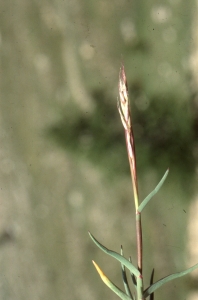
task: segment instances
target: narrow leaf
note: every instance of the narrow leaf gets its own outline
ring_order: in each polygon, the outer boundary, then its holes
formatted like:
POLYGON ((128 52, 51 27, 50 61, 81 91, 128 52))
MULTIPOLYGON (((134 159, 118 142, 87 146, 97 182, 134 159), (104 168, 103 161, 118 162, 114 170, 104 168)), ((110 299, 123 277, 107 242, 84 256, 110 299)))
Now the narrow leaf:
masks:
MULTIPOLYGON (((133 273, 130 272, 132 280, 133 283, 136 289, 137 289, 137 282, 135 277, 133 273)), ((131 257, 130 256, 129 261, 132 263, 131 257)))
POLYGON ((154 190, 142 201, 138 208, 139 213, 141 213, 144 208, 147 204, 152 198, 159 190, 163 184, 169 172, 169 168, 165 173, 163 177, 154 190))
MULTIPOLYGON (((150 283, 151 286, 153 284, 154 274, 154 267, 151 274, 150 283)), ((150 294, 150 300, 154 300, 154 292, 150 294)))
POLYGON ((191 272, 197 268, 198 268, 198 264, 197 264, 192 267, 191 267, 184 271, 172 274, 165 277, 161 279, 152 285, 150 286, 145 290, 143 295, 145 299, 147 297, 157 289, 165 283, 166 283, 172 280, 183 276, 191 272))
POLYGON ((102 250, 107 254, 111 256, 117 260, 121 263, 133 273, 136 277, 140 276, 140 273, 136 267, 130 262, 125 258, 116 252, 108 249, 96 240, 93 235, 89 232, 89 234, 94 243, 102 250))
POLYGON ((94 261, 92 261, 101 278, 106 285, 116 294, 123 300, 131 300, 132 298, 127 295, 121 290, 112 282, 108 279, 108 278, 99 267, 94 261))
MULTIPOLYGON (((133 299, 132 292, 131 294, 130 288, 129 286, 127 277, 126 272, 125 266, 121 263, 122 275, 123 282, 126 293, 131 299, 133 299)), ((121 254, 123 257, 124 253, 123 255, 123 249, 121 245, 121 254)))

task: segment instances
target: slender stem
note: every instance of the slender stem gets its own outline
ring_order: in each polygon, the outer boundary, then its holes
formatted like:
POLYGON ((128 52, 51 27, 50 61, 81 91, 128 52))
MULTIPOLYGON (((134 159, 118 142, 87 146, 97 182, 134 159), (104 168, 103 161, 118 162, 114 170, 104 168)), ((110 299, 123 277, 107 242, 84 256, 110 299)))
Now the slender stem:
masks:
POLYGON ((136 231, 137 249, 137 254, 138 270, 139 270, 141 275, 140 276, 137 281, 137 292, 138 300, 144 300, 143 295, 143 265, 142 261, 143 255, 142 256, 143 251, 142 234, 141 216, 141 213, 138 212, 138 209, 136 212, 136 231))
POLYGON ((143 295, 143 283, 142 276, 141 276, 137 278, 137 300, 144 300, 143 295))
POLYGON ((143 245, 142 242, 142 230, 141 219, 141 215, 137 210, 136 215, 136 231, 137 247, 137 255, 138 269, 140 272, 142 276, 142 267, 143 269, 142 260, 143 245))
POLYGON ((137 212, 139 204, 138 197, 138 190, 137 175, 136 162, 135 147, 132 128, 129 129, 131 130, 125 130, 125 137, 127 150, 129 162, 131 174, 132 183, 134 195, 135 208, 137 212))

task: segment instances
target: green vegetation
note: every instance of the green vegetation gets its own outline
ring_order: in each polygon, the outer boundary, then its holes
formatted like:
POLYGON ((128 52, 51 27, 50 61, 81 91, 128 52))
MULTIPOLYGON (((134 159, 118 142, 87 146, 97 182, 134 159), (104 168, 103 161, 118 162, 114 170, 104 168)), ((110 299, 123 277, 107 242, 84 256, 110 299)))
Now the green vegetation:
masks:
POLYGON ((90 233, 89 234, 94 243, 103 251, 121 263, 122 276, 125 289, 125 293, 121 290, 112 282, 108 278, 93 260, 93 263, 102 279, 105 284, 116 294, 123 300, 135 299, 138 300, 143 300, 150 296, 150 300, 154 300, 154 292, 164 284, 170 281, 183 276, 198 268, 198 263, 184 271, 169 275, 153 283, 154 268, 151 275, 150 286, 145 289, 143 279, 143 245, 142 232, 141 213, 145 207, 162 186, 168 174, 169 170, 167 170, 159 183, 153 191, 139 204, 139 199, 137 175, 135 145, 132 124, 131 119, 130 104, 128 94, 128 86, 124 66, 122 65, 119 78, 119 93, 118 108, 125 133, 126 144, 130 168, 134 197, 136 217, 136 231, 137 253, 137 266, 123 256, 123 249, 121 245, 121 255, 114 251, 110 250, 104 246, 90 233), (133 293, 131 290, 129 285, 125 268, 126 268, 130 271, 134 288, 133 293))

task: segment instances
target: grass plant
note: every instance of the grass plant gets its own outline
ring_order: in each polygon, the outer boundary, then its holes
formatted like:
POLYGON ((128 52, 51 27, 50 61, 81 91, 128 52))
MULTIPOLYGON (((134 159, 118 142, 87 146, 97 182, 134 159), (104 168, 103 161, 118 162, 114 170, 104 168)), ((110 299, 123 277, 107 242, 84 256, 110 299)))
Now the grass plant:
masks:
POLYGON ((119 90, 118 109, 124 129, 126 144, 133 188, 136 217, 136 233, 137 255, 137 266, 134 265, 131 260, 124 257, 122 245, 120 254, 107 248, 103 245, 89 232, 89 234, 94 243, 103 251, 121 263, 122 278, 124 287, 124 291, 117 287, 104 273, 97 264, 93 261, 95 267, 104 283, 116 294, 123 300, 143 300, 148 297, 152 300, 154 300, 154 292, 164 284, 175 279, 183 276, 198 268, 198 264, 195 265, 183 271, 169 275, 161 279, 154 283, 153 281, 154 277, 154 268, 150 277, 150 285, 146 288, 144 287, 143 276, 143 250, 142 231, 141 218, 142 212, 148 203, 159 190, 163 184, 169 173, 169 168, 165 173, 161 180, 152 192, 140 203, 139 199, 137 175, 135 147, 133 131, 131 118, 130 105, 126 74, 123 64, 120 69, 119 78, 119 85, 118 83, 119 90), (130 271, 133 287, 133 292, 130 288, 126 272, 126 268, 130 271))

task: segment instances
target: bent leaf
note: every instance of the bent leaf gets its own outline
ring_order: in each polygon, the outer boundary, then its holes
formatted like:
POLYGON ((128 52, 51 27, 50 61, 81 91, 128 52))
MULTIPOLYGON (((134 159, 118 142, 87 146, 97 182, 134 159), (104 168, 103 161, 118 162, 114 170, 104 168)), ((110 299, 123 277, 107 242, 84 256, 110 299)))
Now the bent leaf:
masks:
POLYGON ((96 240, 93 235, 89 232, 89 234, 91 238, 97 246, 107 254, 111 256, 117 260, 127 268, 137 277, 140 276, 140 273, 136 267, 130 262, 125 258, 116 252, 108 249, 96 240))
POLYGON ((165 173, 161 180, 153 191, 142 201, 138 208, 138 212, 141 213, 144 208, 147 204, 152 198, 159 190, 163 184, 169 172, 169 168, 165 173))
POLYGON ((101 278, 106 285, 116 294, 123 300, 131 300, 132 298, 127 295, 121 290, 112 282, 108 279, 108 278, 99 267, 94 261, 92 261, 101 278))
POLYGON ((157 289, 165 283, 166 283, 172 280, 183 276, 191 272, 197 268, 198 268, 198 264, 197 264, 192 267, 191 267, 184 271, 172 274, 165 277, 161 279, 149 287, 144 291, 143 296, 145 298, 149 296, 151 294, 157 289))

